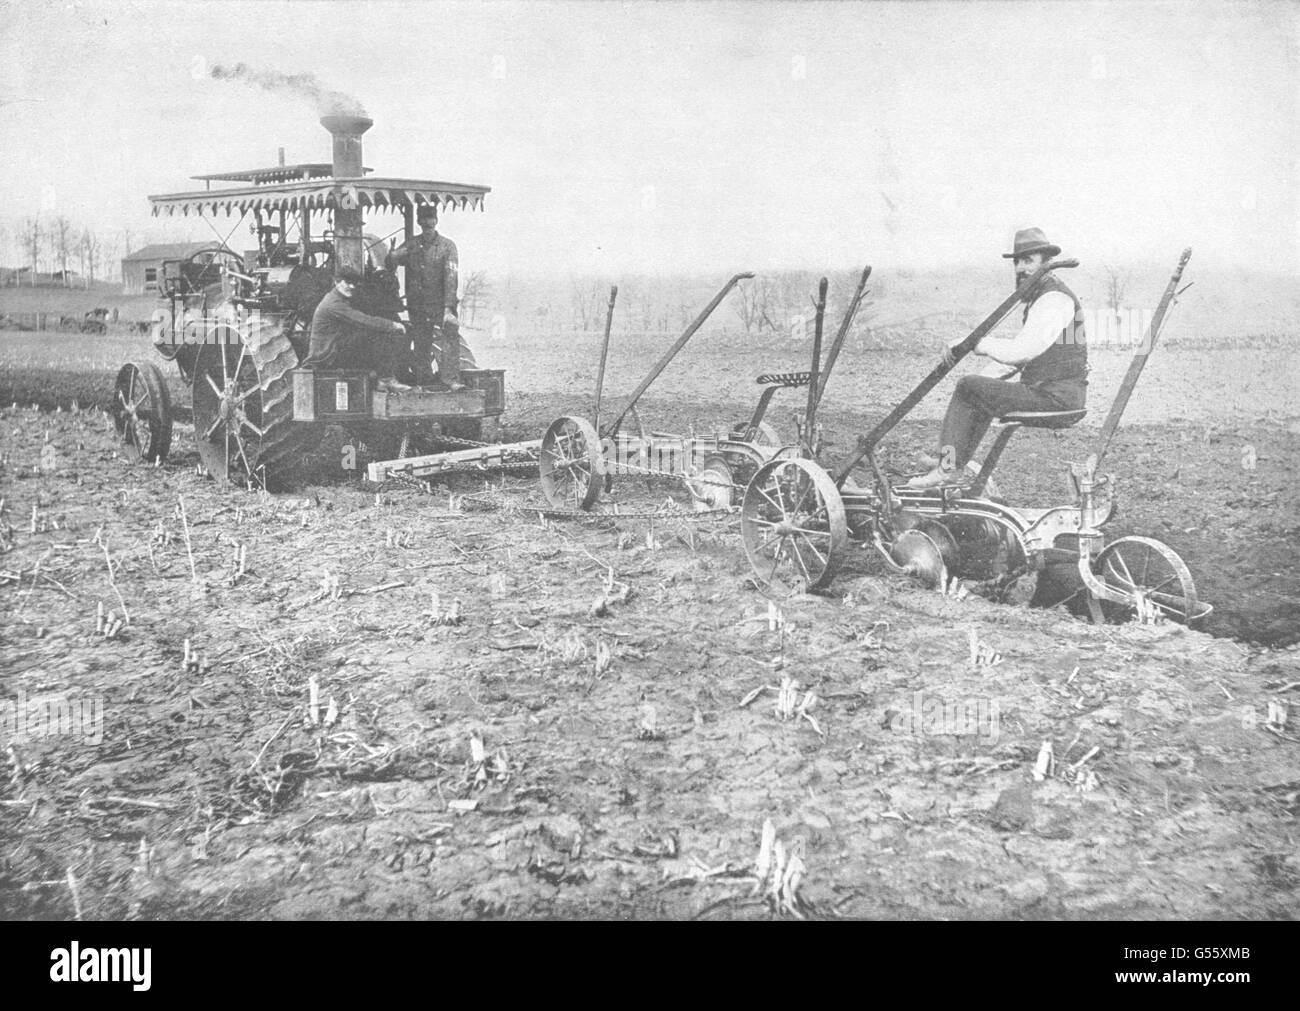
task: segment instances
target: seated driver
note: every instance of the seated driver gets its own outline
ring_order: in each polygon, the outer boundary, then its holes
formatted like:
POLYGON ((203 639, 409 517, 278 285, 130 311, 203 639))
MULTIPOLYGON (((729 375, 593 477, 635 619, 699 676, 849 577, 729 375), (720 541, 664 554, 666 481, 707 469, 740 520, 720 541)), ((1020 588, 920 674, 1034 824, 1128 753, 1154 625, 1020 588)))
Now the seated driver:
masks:
POLYGON ((312 318, 309 353, 304 365, 322 368, 371 368, 379 374, 378 390, 389 392, 404 392, 412 388, 396 380, 395 374, 402 345, 405 341, 406 329, 401 323, 362 312, 351 304, 363 280, 361 273, 350 266, 338 270, 334 286, 320 301, 312 318))
MULTIPOLYGON (((1082 305, 1076 295, 1053 273, 1041 282, 1025 306, 1022 329, 1015 337, 984 336, 971 353, 992 359, 982 375, 962 377, 957 384, 943 422, 939 442, 939 452, 929 473, 910 479, 907 488, 924 489, 958 483, 957 477, 968 465, 993 419, 1012 412, 1057 412, 1083 409, 1085 403, 1088 365, 1082 305)), ((1002 256, 1013 260, 1017 288, 1043 264, 1061 252, 1060 247, 1049 242, 1040 228, 1017 231, 1012 252, 1002 256)), ((951 352, 945 352, 944 363, 952 365, 951 352)))

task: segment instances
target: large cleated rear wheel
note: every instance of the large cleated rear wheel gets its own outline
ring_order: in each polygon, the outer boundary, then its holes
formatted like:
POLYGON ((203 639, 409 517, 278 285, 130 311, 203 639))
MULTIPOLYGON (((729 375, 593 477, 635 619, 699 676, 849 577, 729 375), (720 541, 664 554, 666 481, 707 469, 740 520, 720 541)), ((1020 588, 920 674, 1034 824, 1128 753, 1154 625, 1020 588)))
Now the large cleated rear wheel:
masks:
POLYGON ((1186 565, 1173 549, 1158 540, 1140 536, 1125 536, 1106 545, 1093 562, 1093 572, 1112 589, 1127 597, 1125 602, 1101 601, 1102 614, 1110 621, 1129 621, 1140 614, 1156 612, 1181 623, 1190 625, 1209 614, 1213 607, 1198 600, 1192 576, 1186 565))
POLYGON ((844 505, 833 480, 819 465, 803 459, 776 459, 759 468, 745 490, 741 512, 741 536, 758 585, 771 595, 780 597, 829 587, 848 549, 849 539, 844 505))
POLYGON ((575 416, 565 416, 552 423, 542 441, 539 468, 542 489, 548 501, 557 508, 588 511, 599 499, 604 469, 600 441, 593 426, 585 419, 575 416))
POLYGON ((112 408, 115 427, 131 458, 150 463, 166 461, 171 444, 173 421, 169 394, 161 373, 153 363, 128 363, 123 365, 116 377, 114 403, 112 408))
POLYGON ((297 357, 285 334, 274 334, 259 347, 256 355, 247 343, 202 345, 196 358, 193 382, 193 406, 196 444, 204 467, 212 475, 243 487, 282 491, 304 481, 336 477, 341 458, 323 447, 327 426, 292 421, 293 398, 290 371, 297 363, 297 357))

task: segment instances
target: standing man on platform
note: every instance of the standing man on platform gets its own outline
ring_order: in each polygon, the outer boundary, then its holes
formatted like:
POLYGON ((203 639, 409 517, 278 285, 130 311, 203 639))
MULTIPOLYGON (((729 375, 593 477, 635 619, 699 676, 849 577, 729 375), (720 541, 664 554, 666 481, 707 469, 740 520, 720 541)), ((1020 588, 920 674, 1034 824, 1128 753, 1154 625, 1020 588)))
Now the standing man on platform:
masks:
POLYGON ((460 379, 460 366, 476 367, 472 354, 460 339, 457 312, 458 284, 458 255, 455 242, 437 232, 438 210, 435 204, 420 205, 416 219, 422 231, 390 253, 384 264, 390 269, 398 265, 406 267, 406 299, 413 332, 417 385, 428 385, 435 382, 429 360, 436 353, 438 364, 438 377, 447 388, 454 391, 465 388, 460 379))

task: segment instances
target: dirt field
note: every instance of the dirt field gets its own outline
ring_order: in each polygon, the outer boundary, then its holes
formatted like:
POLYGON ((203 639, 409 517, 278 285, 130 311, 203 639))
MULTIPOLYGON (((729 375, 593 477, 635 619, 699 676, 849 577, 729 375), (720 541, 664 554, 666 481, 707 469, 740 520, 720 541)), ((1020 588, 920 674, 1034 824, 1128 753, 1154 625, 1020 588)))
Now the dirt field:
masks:
MULTIPOLYGON (((458 478, 426 496, 413 489, 322 488, 278 498, 229 490, 199 476, 188 430, 161 469, 125 464, 104 414, 37 411, 9 403, 106 402, 113 372, 139 341, 19 343, 6 333, 0 388, 5 539, 2 704, 21 697, 38 717, 51 695, 102 706, 102 720, 14 738, 0 792, 0 914, 13 917, 838 917, 1294 917, 1300 908, 1294 840, 1299 791, 1295 721, 1269 729, 1270 705, 1295 699, 1300 667, 1300 578, 1297 556, 1295 354, 1277 349, 1158 351, 1105 468, 1119 474, 1120 515, 1112 530, 1157 534, 1183 554, 1215 612, 1212 636, 1174 626, 1090 626, 1062 613, 944 597, 882 574, 867 555, 856 555, 830 595, 789 602, 778 626, 752 588, 734 521, 672 522, 606 518, 542 523, 535 477, 458 478), (815 694, 808 719, 778 717, 775 691, 787 676, 815 694), (131 619, 115 638, 95 635, 96 604, 131 619), (777 836, 764 892, 754 871, 769 819, 777 836), (1045 739, 1055 746, 1056 773, 1039 783, 1030 774, 1045 739), (970 633, 1003 656, 993 667, 971 667, 970 633), (771 888, 776 858, 803 873, 771 888), (201 661, 184 665, 187 638, 201 661)), ((757 372, 804 367, 800 350, 719 336, 691 347, 641 411, 652 428, 706 430, 749 413, 757 372)), ((483 344, 479 361, 510 368, 509 435, 534 436, 557 414, 585 410, 594 381, 593 337, 483 344)), ((833 457, 930 367, 929 357, 858 351, 830 387, 827 420, 833 457)), ((1020 434, 998 474, 1011 501, 1063 502, 1063 462, 1085 456, 1097 428, 1020 434)), ((888 463, 901 468, 932 436, 950 384, 890 438, 888 463)), ((660 337, 617 352, 608 388, 626 392, 666 342, 660 337)), ((1127 359, 1094 354, 1092 417, 1099 424, 1127 359)), ((613 495, 629 507, 663 501, 672 485, 620 478, 613 495)), ((773 420, 785 431, 793 404, 778 404, 773 420)))

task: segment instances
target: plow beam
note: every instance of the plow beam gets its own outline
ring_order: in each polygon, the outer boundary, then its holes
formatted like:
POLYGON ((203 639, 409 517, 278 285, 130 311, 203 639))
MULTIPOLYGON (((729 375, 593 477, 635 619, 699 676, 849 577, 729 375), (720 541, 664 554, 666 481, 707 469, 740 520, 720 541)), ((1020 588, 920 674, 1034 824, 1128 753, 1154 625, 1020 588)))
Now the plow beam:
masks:
POLYGON ((395 475, 410 477, 427 477, 476 463, 484 471, 510 463, 537 463, 542 439, 488 446, 370 463, 367 468, 367 479, 372 482, 382 482, 395 475))

